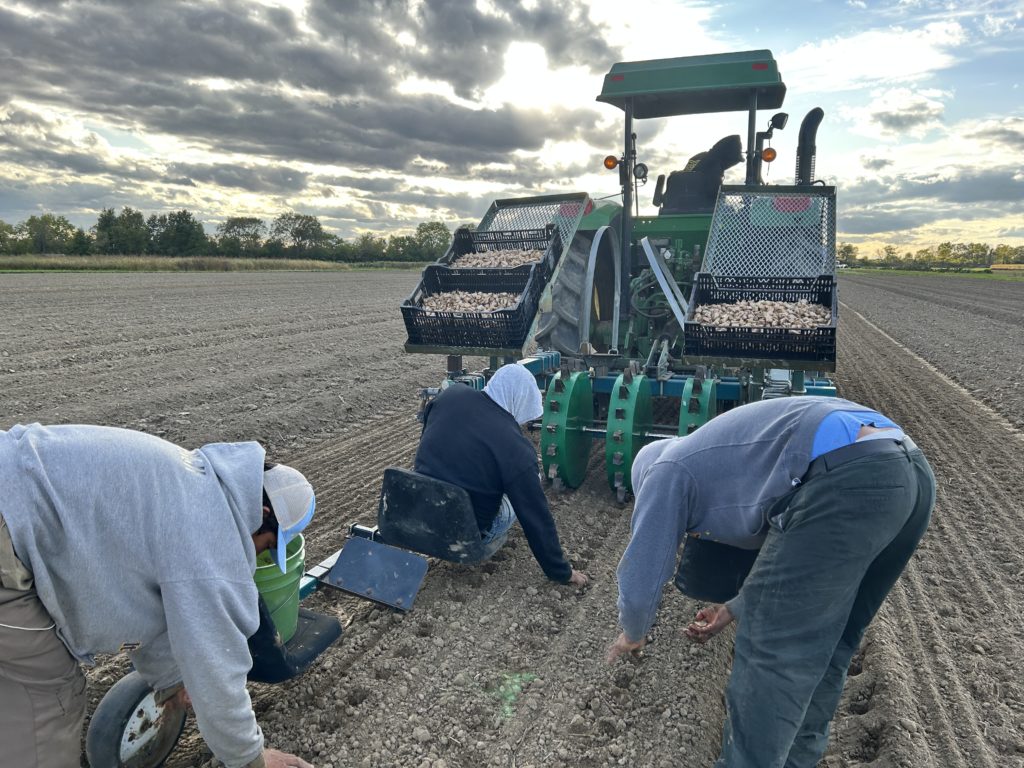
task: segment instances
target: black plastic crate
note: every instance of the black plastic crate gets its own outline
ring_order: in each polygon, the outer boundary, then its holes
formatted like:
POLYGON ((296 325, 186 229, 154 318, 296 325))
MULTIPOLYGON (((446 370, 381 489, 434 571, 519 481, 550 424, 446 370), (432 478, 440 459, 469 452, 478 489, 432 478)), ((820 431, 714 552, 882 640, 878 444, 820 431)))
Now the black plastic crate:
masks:
POLYGON ((543 283, 537 265, 528 265, 506 270, 461 270, 441 268, 437 265, 432 265, 424 271, 423 280, 410 297, 401 306, 409 343, 449 347, 510 348, 523 346, 533 321, 543 283), (459 312, 426 310, 422 306, 423 298, 436 294, 455 290, 518 293, 519 297, 514 307, 488 312, 459 312), (459 275, 463 273, 486 273, 482 275, 459 275))
POLYGON ((504 230, 478 230, 462 228, 456 230, 450 249, 442 261, 449 263, 459 256, 478 251, 495 250, 523 250, 536 249, 547 252, 558 233, 553 224, 544 228, 538 229, 504 230))
POLYGON ((432 264, 423 269, 421 287, 428 295, 449 291, 503 292, 522 294, 538 265, 528 264, 512 268, 468 268, 458 269, 436 264, 432 264))
MULTIPOLYGON (((539 262, 542 273, 541 279, 545 281, 553 272, 562 251, 559 230, 552 224, 544 228, 536 229, 482 231, 466 229, 457 229, 447 253, 439 262, 446 268, 470 271, 471 267, 463 269, 451 265, 461 256, 479 251, 513 250, 539 250, 544 253, 539 262)), ((471 268, 478 271, 502 270, 507 268, 471 268)))
POLYGON ((684 331, 684 354, 689 357, 696 356, 835 363, 836 357, 837 295, 835 278, 829 275, 814 277, 753 277, 712 275, 708 273, 698 273, 691 294, 684 331), (742 300, 767 300, 793 302, 803 300, 831 308, 830 324, 807 329, 732 327, 709 326, 692 320, 696 308, 704 305, 736 302, 742 300))

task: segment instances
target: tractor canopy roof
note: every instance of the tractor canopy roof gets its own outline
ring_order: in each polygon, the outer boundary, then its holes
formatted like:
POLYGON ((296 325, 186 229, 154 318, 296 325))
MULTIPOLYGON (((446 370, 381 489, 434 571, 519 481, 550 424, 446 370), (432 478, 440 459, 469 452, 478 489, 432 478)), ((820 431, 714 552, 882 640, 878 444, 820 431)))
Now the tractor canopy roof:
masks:
POLYGON ((632 101, 634 118, 644 118, 731 111, 746 111, 751 107, 750 94, 757 92, 757 109, 775 109, 783 104, 786 88, 779 75, 777 64, 769 50, 748 51, 632 62, 616 62, 605 77, 602 92, 596 99, 624 109, 627 102, 632 101))

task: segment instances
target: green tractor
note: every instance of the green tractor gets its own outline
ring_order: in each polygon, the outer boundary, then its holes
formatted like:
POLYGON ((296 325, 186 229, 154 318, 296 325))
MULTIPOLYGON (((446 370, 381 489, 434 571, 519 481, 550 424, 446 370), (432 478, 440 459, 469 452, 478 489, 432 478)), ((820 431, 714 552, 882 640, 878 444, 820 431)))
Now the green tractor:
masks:
POLYGON ((462 369, 462 355, 489 356, 492 369, 515 360, 531 368, 545 392, 541 447, 545 474, 558 486, 577 487, 585 478, 594 439, 604 439, 607 480, 622 501, 631 490, 630 471, 636 452, 650 440, 689 433, 726 408, 763 398, 805 394, 834 396, 836 324, 835 189, 814 181, 815 138, 823 113, 812 109, 801 125, 793 185, 764 185, 761 169, 776 153, 764 144, 788 122, 785 113, 774 113, 764 131, 757 131, 757 110, 781 108, 786 90, 770 50, 616 63, 605 77, 599 100, 624 112, 623 152, 605 158, 604 167, 618 172, 622 202, 594 201, 585 193, 495 201, 476 229, 460 229, 442 262, 428 267, 414 294, 401 306, 409 333, 406 351, 448 354, 448 381, 481 387, 489 371, 473 374, 462 369), (674 172, 657 176, 652 199, 657 215, 638 215, 637 192, 648 181, 648 168, 638 157, 634 120, 716 112, 747 112, 746 150, 739 134, 727 136, 674 172), (828 320, 811 327, 733 326, 702 322, 694 312, 698 307, 745 301, 801 302, 822 307, 828 320), (450 290, 515 291, 519 296, 516 306, 492 312, 435 312, 424 309, 425 297, 450 290), (452 266, 462 254, 508 248, 531 248, 544 255, 531 267, 466 270, 452 266), (745 162, 745 183, 723 186, 725 170, 745 162))

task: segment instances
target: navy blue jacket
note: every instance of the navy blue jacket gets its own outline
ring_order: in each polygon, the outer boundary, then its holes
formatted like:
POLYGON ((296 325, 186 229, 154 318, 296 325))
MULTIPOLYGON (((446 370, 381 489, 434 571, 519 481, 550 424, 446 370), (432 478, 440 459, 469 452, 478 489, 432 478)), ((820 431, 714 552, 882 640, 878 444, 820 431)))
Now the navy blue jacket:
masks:
POLYGON ((534 555, 547 577, 558 582, 568 582, 572 572, 560 546, 556 528, 542 488, 534 445, 523 435, 520 427, 511 415, 484 393, 460 384, 453 384, 426 406, 421 440, 415 459, 415 471, 459 486, 468 491, 481 533, 488 531, 496 518, 503 494, 507 495, 534 555))

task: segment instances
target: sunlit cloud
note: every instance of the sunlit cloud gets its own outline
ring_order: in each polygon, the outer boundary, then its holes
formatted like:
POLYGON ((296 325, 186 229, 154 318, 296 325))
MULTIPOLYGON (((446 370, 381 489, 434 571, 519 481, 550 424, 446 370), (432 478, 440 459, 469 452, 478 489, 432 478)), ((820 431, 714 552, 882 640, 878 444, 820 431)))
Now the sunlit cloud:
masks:
POLYGON ((920 29, 892 28, 871 30, 845 37, 803 44, 791 52, 779 54, 780 66, 789 78, 800 83, 803 91, 828 93, 891 84, 919 81, 953 66, 958 60, 954 50, 966 40, 964 29, 957 22, 934 22, 920 29))
MULTIPOLYGON (((1008 0, 950 4, 944 0, 905 0, 880 6, 857 0, 829 4, 798 0, 781 15, 777 5, 635 0, 624 14, 621 0, 435 3, 424 0, 373 0, 345 5, 323 0, 225 0, 112 5, 98 0, 81 0, 73 5, 0 1, 0 46, 5 52, 5 95, 0 97, 0 219, 14 223, 42 209, 65 214, 88 227, 102 207, 130 205, 151 214, 188 206, 211 230, 229 215, 249 215, 269 219, 288 209, 320 216, 328 228, 345 238, 367 231, 402 233, 438 216, 451 225, 478 220, 494 198, 577 190, 615 199, 618 175, 601 168, 601 157, 623 152, 622 110, 595 100, 611 63, 771 47, 788 88, 789 126, 772 140, 780 158, 768 169, 769 184, 791 181, 800 119, 812 105, 827 113, 818 136, 818 177, 839 187, 839 228, 852 238, 925 238, 958 220, 970 237, 1020 237, 1020 180, 1010 169, 1024 167, 1024 114, 1018 69, 1005 65, 1021 47, 1022 8, 1008 0), (982 115, 970 86, 982 80, 1007 98, 982 115)), ((654 177, 671 172, 727 134, 746 136, 746 114, 739 112, 634 121, 639 158, 651 167, 651 183, 640 190, 641 211, 650 213, 654 177)), ((742 168, 729 171, 726 182, 741 181, 742 168)), ((761 112, 756 126, 763 129, 770 115, 761 112)))

